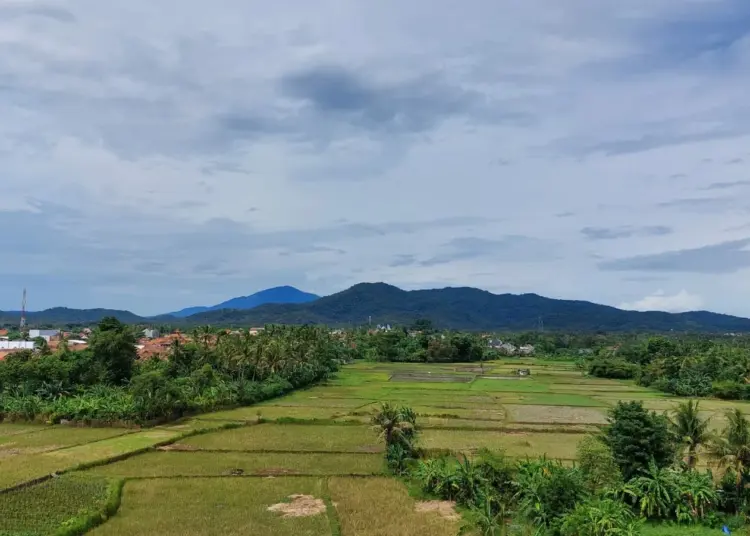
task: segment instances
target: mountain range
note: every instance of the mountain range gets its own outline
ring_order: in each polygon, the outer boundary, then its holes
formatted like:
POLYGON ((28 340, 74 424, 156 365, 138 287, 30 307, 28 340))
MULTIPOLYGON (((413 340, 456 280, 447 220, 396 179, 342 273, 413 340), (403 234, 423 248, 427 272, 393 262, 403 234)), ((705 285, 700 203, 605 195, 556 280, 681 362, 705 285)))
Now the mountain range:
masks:
POLYGON ((168 316, 173 316, 179 318, 185 318, 200 313, 225 309, 246 310, 251 309, 266 304, 294 304, 307 303, 315 300, 319 298, 317 295, 301 291, 291 286, 281 286, 264 290, 248 296, 238 297, 226 301, 212 306, 198 306, 190 307, 171 313, 167 313, 168 316))
MULTIPOLYGON (((545 329, 563 331, 650 331, 750 332, 750 319, 704 311, 677 313, 628 311, 584 301, 550 299, 534 294, 493 294, 487 291, 466 287, 408 291, 383 283, 361 283, 341 292, 321 298, 290 287, 278 287, 246 297, 236 298, 215 306, 185 309, 174 314, 148 318, 138 316, 130 312, 105 309, 80 309, 55 308, 26 314, 30 325, 92 324, 105 316, 114 316, 124 322, 134 324, 214 325, 259 326, 268 323, 304 324, 311 323, 335 326, 352 326, 369 324, 410 324, 418 319, 430 319, 436 327, 469 330, 510 330, 514 331, 538 329, 542 323, 545 329), (278 303, 284 299, 294 303, 278 303)), ((0 312, 0 324, 17 325, 19 312, 0 312)))

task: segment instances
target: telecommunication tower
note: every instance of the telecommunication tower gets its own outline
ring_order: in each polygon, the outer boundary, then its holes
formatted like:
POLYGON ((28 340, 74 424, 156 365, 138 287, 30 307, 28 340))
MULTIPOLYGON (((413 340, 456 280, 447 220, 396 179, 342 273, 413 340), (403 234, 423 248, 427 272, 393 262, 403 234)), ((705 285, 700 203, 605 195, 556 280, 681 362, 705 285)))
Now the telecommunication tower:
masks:
POLYGON ((21 307, 20 330, 22 333, 25 329, 26 325, 26 314, 27 296, 27 292, 25 287, 23 290, 22 304, 21 307))

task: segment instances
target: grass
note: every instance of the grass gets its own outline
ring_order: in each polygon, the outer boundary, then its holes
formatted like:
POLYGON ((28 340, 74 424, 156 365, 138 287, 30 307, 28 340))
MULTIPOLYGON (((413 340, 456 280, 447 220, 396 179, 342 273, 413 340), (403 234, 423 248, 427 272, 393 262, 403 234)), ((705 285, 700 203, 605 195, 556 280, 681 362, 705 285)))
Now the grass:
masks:
POLYGON ((606 411, 602 409, 583 407, 528 405, 509 405, 504 407, 508 413, 509 422, 515 422, 549 424, 560 423, 593 424, 606 424, 606 411))
POLYGON ((4 451, 49 450, 88 443, 126 434, 130 430, 114 428, 80 428, 72 429, 66 426, 45 427, 24 433, 20 433, 0 437, 0 457, 4 451))
POLYGON ((127 482, 123 491, 122 503, 116 516, 89 534, 100 536, 128 536, 136 534, 151 534, 163 536, 195 536, 209 534, 220 534, 224 536, 256 535, 293 536, 331 536, 329 521, 325 514, 307 517, 283 518, 277 513, 266 510, 269 506, 286 501, 289 496, 295 494, 306 494, 322 499, 324 487, 321 478, 288 477, 271 479, 259 478, 221 478, 144 480, 127 482))
POLYGON ((524 394, 520 402, 521 404, 532 405, 561 406, 588 407, 604 407, 608 405, 603 402, 587 396, 575 394, 532 393, 528 394, 524 394))
POLYGON ((434 512, 415 513, 415 501, 409 496, 405 487, 397 480, 386 478, 376 478, 358 479, 333 477, 328 484, 332 500, 335 505, 343 535, 372 536, 453 536, 458 533, 461 521, 444 519, 434 512))
POLYGON ((289 474, 322 475, 367 475, 382 474, 384 467, 382 454, 270 453, 256 453, 234 452, 219 453, 211 452, 165 452, 157 451, 134 457, 118 462, 93 468, 85 472, 97 475, 118 477, 141 478, 188 476, 225 476, 238 469, 242 470, 244 475, 254 475, 277 476, 289 474))
POLYGON ((63 476, 46 482, 0 495, 0 533, 5 534, 34 535, 54 534, 63 523, 78 516, 84 511, 93 512, 103 510, 107 501, 108 479, 101 477, 76 474, 63 476))
POLYGON ((484 448, 496 450, 504 450, 507 455, 514 457, 534 457, 546 454, 552 458, 575 459, 577 443, 583 438, 583 434, 576 434, 570 433, 560 434, 540 432, 525 432, 456 430, 424 429, 420 439, 420 446, 429 449, 442 449, 457 452, 469 452, 484 448))
POLYGON ((508 377, 510 378, 494 379, 488 378, 475 380, 471 385, 471 391, 490 392, 494 392, 498 391, 502 392, 523 393, 544 393, 549 392, 549 384, 536 381, 532 378, 526 378, 508 377))
POLYGON ((344 408, 295 407, 269 406, 250 406, 252 407, 242 408, 210 414, 206 416, 198 417, 202 420, 211 420, 215 419, 246 422, 254 422, 260 414, 263 418, 274 419, 282 417, 288 417, 308 419, 327 419, 346 414, 350 411, 344 408))
POLYGON ((382 450, 381 442, 371 428, 367 426, 335 425, 278 424, 262 424, 187 438, 179 443, 206 450, 271 451, 350 452, 377 452, 382 450))

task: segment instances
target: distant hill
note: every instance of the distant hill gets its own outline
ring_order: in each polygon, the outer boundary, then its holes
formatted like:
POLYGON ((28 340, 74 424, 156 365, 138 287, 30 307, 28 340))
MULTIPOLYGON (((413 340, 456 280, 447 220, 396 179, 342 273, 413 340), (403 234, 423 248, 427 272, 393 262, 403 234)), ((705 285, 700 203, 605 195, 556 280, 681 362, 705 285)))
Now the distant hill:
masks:
MULTIPOLYGON (((129 312, 103 309, 85 310, 58 308, 27 314, 30 324, 94 323, 106 316, 114 316, 126 323, 153 323, 157 321, 165 324, 258 326, 268 323, 302 324, 308 323, 344 326, 365 325, 370 316, 373 324, 410 324, 422 318, 431 320, 436 327, 481 331, 502 330, 517 331, 538 329, 540 319, 548 330, 589 332, 598 331, 634 331, 657 332, 675 331, 728 332, 750 332, 750 319, 702 311, 674 314, 662 312, 642 312, 628 311, 584 301, 550 299, 534 294, 496 294, 473 288, 448 288, 432 290, 405 291, 383 283, 361 283, 339 293, 317 299, 313 296, 288 287, 272 289, 244 298, 237 298, 214 307, 222 307, 226 304, 238 304, 252 309, 220 309, 200 312, 184 318, 164 315, 147 319, 129 312), (279 296, 315 300, 302 303, 269 303, 253 306, 264 299, 280 299, 279 296)), ((0 324, 17 324, 19 317, 17 312, 0 313, 0 324)))
MULTIPOLYGON (((105 309, 73 309, 62 307, 58 307, 36 312, 27 312, 26 316, 28 324, 32 327, 36 325, 91 324, 97 322, 103 318, 109 316, 113 316, 124 323, 134 324, 142 322, 146 320, 128 311, 105 309)), ((20 312, 14 311, 10 311, 6 312, 0 311, 0 324, 18 325, 20 318, 20 312)))
POLYGON ((180 318, 185 318, 200 313, 225 309, 248 310, 266 304, 298 304, 311 302, 320 298, 317 295, 301 291, 291 286, 281 286, 264 290, 248 296, 234 298, 213 306, 198 306, 186 308, 176 312, 168 313, 168 315, 180 318))
POLYGON ((537 330, 541 318, 546 329, 573 331, 667 331, 750 332, 750 319, 702 311, 675 314, 662 312, 644 312, 628 311, 584 301, 560 300, 547 298, 534 294, 496 294, 473 288, 448 288, 432 290, 405 291, 383 283, 362 283, 338 293, 305 304, 263 305, 247 311, 221 310, 200 313, 185 319, 190 323, 211 324, 262 325, 266 323, 316 323, 338 326, 366 324, 370 316, 373 323, 409 324, 420 318, 430 319, 436 327, 472 330, 537 330))

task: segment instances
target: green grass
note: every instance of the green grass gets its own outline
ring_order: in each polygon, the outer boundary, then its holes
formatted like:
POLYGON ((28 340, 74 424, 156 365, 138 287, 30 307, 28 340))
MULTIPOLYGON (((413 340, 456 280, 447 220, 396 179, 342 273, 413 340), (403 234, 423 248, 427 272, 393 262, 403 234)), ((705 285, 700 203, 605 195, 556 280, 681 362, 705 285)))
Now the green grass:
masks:
POLYGON ((74 474, 52 479, 37 485, 24 488, 0 495, 0 534, 43 535, 53 534, 64 522, 77 516, 86 509, 91 512, 104 509, 107 499, 108 480, 102 477, 74 474))
POLYGON ((565 406, 590 407, 604 407, 608 405, 601 401, 588 396, 573 394, 530 393, 522 396, 520 403, 530 405, 565 406))
POLYGON ((88 443, 126 434, 132 431, 126 429, 110 428, 73 428, 65 426, 51 426, 42 429, 0 437, 0 456, 3 451, 14 450, 49 450, 88 443))
POLYGON ((508 414, 508 422, 515 422, 549 424, 562 423, 593 424, 605 424, 607 415, 604 408, 577 407, 563 406, 521 405, 508 405, 504 407, 508 414))
POLYGON ((335 505, 341 527, 341 531, 344 536, 455 536, 458 532, 461 522, 457 520, 446 520, 435 512, 415 512, 415 502, 409 495, 403 484, 398 480, 387 478, 376 478, 358 479, 333 477, 328 484, 332 500, 335 505))
POLYGON ((48 429, 50 426, 42 425, 18 424, 10 423, 0 423, 0 441, 9 436, 48 429))
POLYGON ((283 518, 280 514, 266 510, 270 506, 287 501, 289 496, 295 494, 305 494, 323 499, 323 480, 316 478, 289 477, 272 479, 262 478, 221 478, 144 480, 127 482, 123 491, 122 503, 116 516, 89 534, 99 536, 157 535, 162 536, 196 536, 210 534, 227 536, 264 535, 285 536, 332 536, 326 513, 309 517, 283 518))
POLYGON ((233 470, 241 469, 244 475, 281 475, 294 474, 317 475, 367 475, 382 474, 384 467, 383 457, 381 453, 369 454, 282 453, 208 452, 183 452, 155 451, 132 457, 122 461, 93 468, 85 472, 98 475, 130 478, 136 477, 215 476, 229 476, 233 470))
POLYGON ((82 464, 86 464, 137 451, 180 436, 182 432, 166 430, 153 429, 96 442, 53 451, 34 454, 22 454, 10 457, 0 458, 0 489, 11 487, 52 473, 74 468, 82 464))
POLYGON ((282 417, 287 417, 307 419, 328 419, 346 414, 351 410, 344 408, 295 407, 277 406, 253 406, 249 407, 209 414, 205 416, 197 417, 201 420, 206 421, 216 419, 244 422, 252 422, 256 421, 259 415, 268 419, 276 419, 282 417))
POLYGON ((546 455, 550 458, 575 459, 577 443, 585 436, 581 434, 565 433, 561 434, 541 432, 525 432, 457 430, 424 429, 420 438, 420 446, 429 449, 443 449, 457 452, 468 451, 475 451, 481 448, 487 448, 495 450, 504 450, 510 457, 534 457, 546 455))
POLYGON ((241 451, 271 451, 350 452, 379 452, 383 447, 375 432, 367 426, 332 425, 262 424, 187 438, 179 443, 202 449, 234 450, 241 451))
POLYGON ((516 378, 498 379, 485 378, 475 380, 471 385, 471 391, 491 392, 532 393, 544 393, 549 392, 549 385, 545 383, 536 381, 532 378, 520 379, 516 378))

